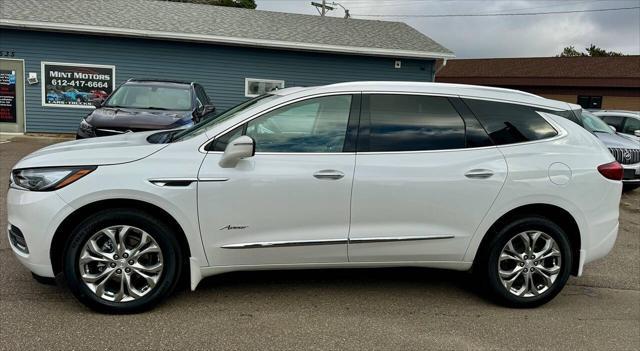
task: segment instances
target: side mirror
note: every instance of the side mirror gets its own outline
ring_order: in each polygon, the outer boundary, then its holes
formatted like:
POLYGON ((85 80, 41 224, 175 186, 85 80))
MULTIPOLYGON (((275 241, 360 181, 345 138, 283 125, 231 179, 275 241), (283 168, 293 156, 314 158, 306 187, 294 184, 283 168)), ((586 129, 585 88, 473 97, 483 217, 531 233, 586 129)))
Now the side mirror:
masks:
POLYGON ((198 122, 203 118, 208 118, 216 109, 214 105, 200 105, 193 113, 193 117, 194 121, 198 122))
POLYGON ((234 168, 238 163, 241 159, 251 157, 255 155, 255 144, 254 140, 250 137, 245 135, 246 136, 241 136, 231 141, 227 146, 219 162, 219 166, 223 168, 234 168))
POLYGON ((609 125, 609 126, 613 132, 617 132, 617 129, 613 126, 609 125))
POLYGON ((201 115, 205 116, 216 111, 216 107, 213 105, 204 105, 202 108, 202 110, 201 115))
POLYGON ((635 136, 640 137, 640 130, 635 130, 634 133, 635 136))
POLYGON ((103 99, 98 99, 100 98, 92 100, 92 102, 93 106, 97 108, 101 107, 104 101, 103 99))

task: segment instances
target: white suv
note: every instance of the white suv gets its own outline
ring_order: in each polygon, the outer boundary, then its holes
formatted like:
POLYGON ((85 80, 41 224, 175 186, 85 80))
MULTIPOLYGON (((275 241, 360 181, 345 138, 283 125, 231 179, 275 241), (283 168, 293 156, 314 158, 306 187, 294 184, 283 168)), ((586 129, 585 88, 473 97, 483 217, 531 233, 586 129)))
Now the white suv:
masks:
POLYGON ((75 297, 97 311, 124 313, 148 309, 170 294, 182 276, 195 288, 203 277, 238 270, 417 266, 472 271, 494 299, 509 306, 530 307, 543 304, 558 294, 571 274, 580 276, 584 264, 608 254, 617 236, 622 169, 610 153, 594 136, 564 117, 581 107, 512 90, 459 85, 399 82, 359 82, 307 88, 287 88, 240 104, 217 118, 183 131, 150 132, 59 143, 28 155, 15 166, 7 199, 10 242, 17 257, 37 278, 63 275, 75 297))

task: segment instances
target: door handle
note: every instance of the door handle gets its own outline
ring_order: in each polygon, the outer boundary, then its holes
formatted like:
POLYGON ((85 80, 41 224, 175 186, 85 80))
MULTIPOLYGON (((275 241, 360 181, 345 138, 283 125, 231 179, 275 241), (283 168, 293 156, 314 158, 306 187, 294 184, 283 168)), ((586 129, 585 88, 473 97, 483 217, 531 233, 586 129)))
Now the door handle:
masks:
POLYGON ((344 177, 344 173, 336 170, 321 170, 313 174, 314 177, 318 179, 338 180, 344 177))
POLYGON ((484 169, 474 169, 465 173, 465 177, 472 179, 486 179, 492 177, 494 174, 492 170, 484 169))

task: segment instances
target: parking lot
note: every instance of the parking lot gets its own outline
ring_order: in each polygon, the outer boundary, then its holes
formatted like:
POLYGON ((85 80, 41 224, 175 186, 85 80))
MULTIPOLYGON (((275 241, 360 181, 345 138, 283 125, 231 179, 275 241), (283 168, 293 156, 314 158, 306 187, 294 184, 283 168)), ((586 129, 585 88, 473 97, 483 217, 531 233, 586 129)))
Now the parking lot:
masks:
MULTIPOLYGON (((0 234, 0 350, 32 349, 246 349, 369 349, 392 350, 441 349, 607 349, 636 350, 640 348, 640 189, 623 195, 620 206, 621 222, 619 237, 613 250, 605 259, 586 265, 583 277, 571 279, 561 294, 547 305, 531 310, 515 310, 494 305, 477 294, 467 274, 425 269, 343 270, 232 273, 206 279, 195 292, 181 290, 153 311, 139 315, 113 316, 96 314, 79 303, 62 287, 42 285, 34 281, 29 273, 13 256, 6 236, 0 234)), ((64 139, 25 137, 4 138, 0 139, 0 227, 6 228, 5 192, 11 167, 22 157, 33 150, 64 139)))

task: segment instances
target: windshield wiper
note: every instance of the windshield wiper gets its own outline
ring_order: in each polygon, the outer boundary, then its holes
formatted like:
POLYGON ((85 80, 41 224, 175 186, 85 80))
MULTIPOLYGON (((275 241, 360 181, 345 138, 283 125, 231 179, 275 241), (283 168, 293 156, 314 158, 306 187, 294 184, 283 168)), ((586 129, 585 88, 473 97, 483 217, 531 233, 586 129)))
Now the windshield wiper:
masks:
POLYGON ((156 107, 141 107, 143 108, 139 108, 142 109, 158 110, 170 110, 166 108, 156 107))

